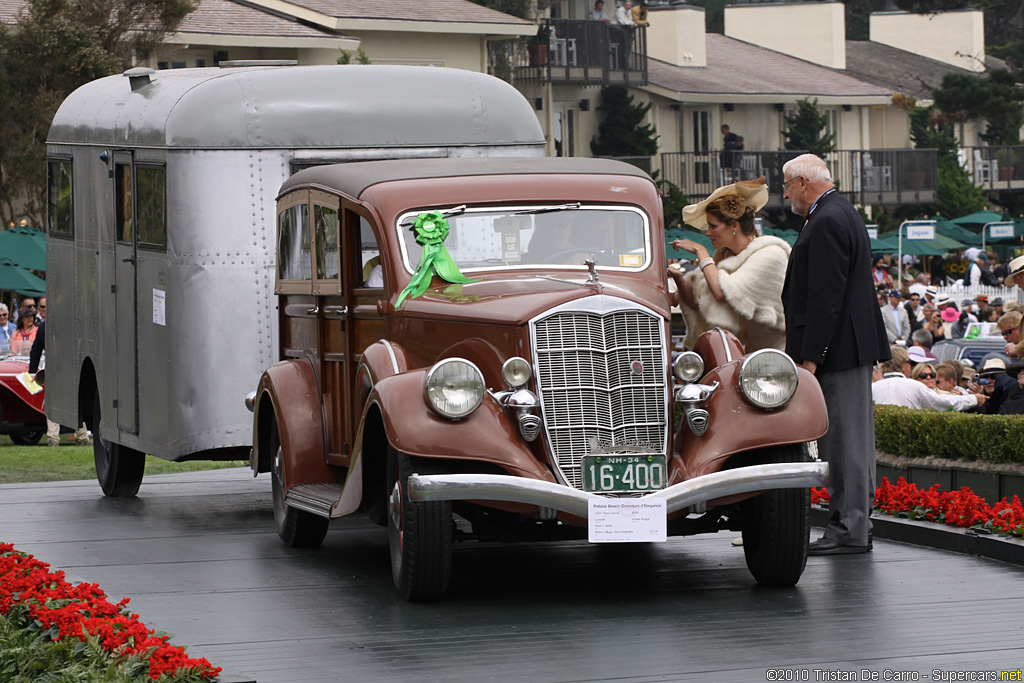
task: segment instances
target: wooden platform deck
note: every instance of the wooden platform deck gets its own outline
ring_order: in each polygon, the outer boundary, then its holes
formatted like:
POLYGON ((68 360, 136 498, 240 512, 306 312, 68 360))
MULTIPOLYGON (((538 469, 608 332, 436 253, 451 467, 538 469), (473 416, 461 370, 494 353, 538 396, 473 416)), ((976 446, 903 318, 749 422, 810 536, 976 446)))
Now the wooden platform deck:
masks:
POLYGON ((756 588, 729 533, 641 546, 591 546, 585 543, 508 545, 468 544, 456 548, 452 591, 443 603, 413 606, 400 600, 392 588, 385 531, 360 517, 335 521, 322 549, 286 549, 274 533, 268 480, 240 469, 150 477, 135 500, 104 499, 94 481, 0 486, 0 538, 67 572, 69 578, 99 583, 114 600, 126 595, 147 626, 174 634, 174 642, 226 669, 225 681, 257 680, 261 683, 377 681, 613 681, 620 683, 672 681, 860 680, 861 669, 887 680, 933 680, 934 673, 1018 671, 1024 664, 1024 569, 1010 564, 877 539, 873 554, 811 559, 798 587, 786 591, 756 588))

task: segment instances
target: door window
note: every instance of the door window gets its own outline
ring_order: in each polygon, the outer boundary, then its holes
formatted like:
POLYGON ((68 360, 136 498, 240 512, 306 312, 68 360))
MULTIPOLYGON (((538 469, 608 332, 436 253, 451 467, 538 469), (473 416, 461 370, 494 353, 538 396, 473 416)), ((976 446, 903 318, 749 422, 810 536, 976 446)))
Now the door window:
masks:
POLYGON ((133 243, 134 208, 132 186, 132 173, 131 166, 126 164, 117 164, 115 168, 116 196, 116 225, 118 242, 129 244, 133 243))
POLYGON ((136 180, 139 244, 148 247, 162 249, 166 248, 166 172, 162 166, 136 166, 136 180))
POLYGON ((308 211, 308 205, 304 202, 286 208, 279 213, 278 266, 278 281, 311 281, 312 273, 312 258, 310 250, 310 241, 308 211))

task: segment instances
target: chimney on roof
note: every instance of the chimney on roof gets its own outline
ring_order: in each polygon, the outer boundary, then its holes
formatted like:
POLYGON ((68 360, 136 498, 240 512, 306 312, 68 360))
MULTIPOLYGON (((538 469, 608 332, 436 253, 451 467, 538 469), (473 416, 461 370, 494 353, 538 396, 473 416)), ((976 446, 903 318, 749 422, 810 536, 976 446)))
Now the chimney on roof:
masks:
POLYGON ((984 13, 980 10, 958 10, 931 14, 914 14, 906 12, 879 12, 870 14, 870 40, 972 71, 981 72, 985 70, 984 13))
POLYGON ((649 57, 661 60, 677 66, 706 66, 705 8, 686 5, 652 5, 649 8, 650 24, 647 29, 647 49, 649 57))
POLYGON ((784 54, 827 67, 841 70, 846 68, 844 4, 840 2, 822 2, 818 3, 800 3, 733 5, 725 7, 725 34, 730 37, 763 47, 784 54))

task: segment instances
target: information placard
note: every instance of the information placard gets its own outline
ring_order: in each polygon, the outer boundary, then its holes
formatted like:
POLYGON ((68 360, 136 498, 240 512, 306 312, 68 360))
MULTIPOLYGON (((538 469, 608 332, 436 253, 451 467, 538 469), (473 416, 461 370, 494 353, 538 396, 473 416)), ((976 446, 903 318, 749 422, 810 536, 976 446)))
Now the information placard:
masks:
POLYGON ((588 506, 588 538, 591 543, 658 542, 664 542, 667 538, 667 515, 664 499, 612 498, 590 499, 588 506))

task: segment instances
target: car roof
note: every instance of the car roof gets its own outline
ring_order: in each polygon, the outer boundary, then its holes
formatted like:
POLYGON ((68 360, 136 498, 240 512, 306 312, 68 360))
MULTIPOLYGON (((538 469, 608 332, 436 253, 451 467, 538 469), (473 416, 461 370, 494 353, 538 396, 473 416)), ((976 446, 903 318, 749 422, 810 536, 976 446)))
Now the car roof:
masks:
POLYGON ((487 158, 425 159, 391 160, 323 165, 305 169, 291 176, 282 186, 279 196, 299 187, 315 187, 339 192, 357 198, 369 187, 380 183, 433 178, 506 175, 566 174, 587 175, 620 175, 651 179, 643 170, 626 163, 609 159, 522 157, 485 157, 487 158))

